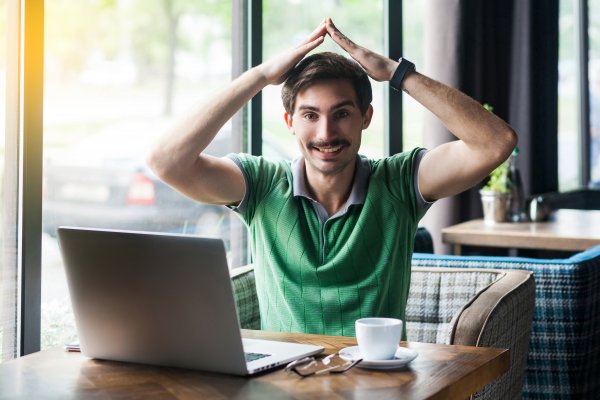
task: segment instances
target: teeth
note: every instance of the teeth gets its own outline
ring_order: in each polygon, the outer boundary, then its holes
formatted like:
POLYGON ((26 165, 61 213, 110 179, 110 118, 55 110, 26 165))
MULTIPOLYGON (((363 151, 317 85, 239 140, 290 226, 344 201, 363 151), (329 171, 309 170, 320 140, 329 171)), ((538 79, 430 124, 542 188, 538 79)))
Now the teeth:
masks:
POLYGON ((316 147, 320 152, 331 153, 332 153, 336 152, 342 148, 341 144, 340 146, 335 147, 331 148, 320 148, 316 147))

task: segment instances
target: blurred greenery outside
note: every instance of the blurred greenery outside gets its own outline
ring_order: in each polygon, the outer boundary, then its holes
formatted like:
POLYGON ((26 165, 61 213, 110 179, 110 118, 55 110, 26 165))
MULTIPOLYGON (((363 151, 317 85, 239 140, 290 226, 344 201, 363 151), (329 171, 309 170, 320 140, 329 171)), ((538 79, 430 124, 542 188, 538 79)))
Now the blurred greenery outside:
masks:
MULTIPOLYGON (((67 0, 53 0, 45 2, 44 158, 50 158, 59 151, 87 138, 97 136, 117 138, 123 135, 139 138, 140 153, 177 118, 221 88, 231 79, 231 2, 216 0, 90 0, 79 2, 67 0)), ((43 264, 42 269, 42 326, 41 349, 77 342, 77 337, 62 265, 54 239, 44 236, 42 243, 43 264)), ((114 142, 115 150, 119 149, 121 142, 114 142)))
POLYGON ((68 0, 53 0, 46 2, 45 35, 45 61, 44 148, 47 153, 122 123, 137 122, 149 129, 164 126, 174 118, 229 80, 231 49, 231 16, 230 3, 214 0, 171 0, 146 2, 141 0, 92 0, 74 3, 68 0), (217 56, 219 63, 205 63, 217 56), (169 34, 176 38, 169 44, 169 34))
MULTIPOLYGON (((331 16, 340 30, 356 43, 380 53, 384 53, 384 18, 382 1, 375 2, 367 0, 325 0, 319 2, 319 7, 308 7, 300 1, 265 1, 265 11, 263 16, 264 38, 263 54, 266 59, 301 42, 325 16, 331 16)), ((291 150, 295 155, 299 154, 295 138, 284 125, 283 117, 284 111, 280 98, 280 87, 268 87, 263 92, 263 135, 291 150)), ((403 55, 412 60, 418 65, 423 65, 423 27, 425 3, 421 0, 405 0, 403 6, 405 11, 403 16, 404 32, 404 48, 403 55)), ((384 90, 387 90, 387 84, 371 80, 373 88, 373 99, 374 114, 370 127, 363 133, 361 153, 374 158, 384 157, 384 90)), ((403 145, 406 150, 422 145, 422 107, 408 96, 404 95, 403 145)), ((313 52, 331 51, 346 55, 329 37, 313 52)))

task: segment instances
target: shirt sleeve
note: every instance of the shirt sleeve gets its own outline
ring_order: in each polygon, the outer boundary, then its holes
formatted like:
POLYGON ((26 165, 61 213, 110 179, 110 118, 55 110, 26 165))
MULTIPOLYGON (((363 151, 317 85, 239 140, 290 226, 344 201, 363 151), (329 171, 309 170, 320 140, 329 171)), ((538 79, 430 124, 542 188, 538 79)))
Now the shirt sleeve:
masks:
POLYGON ((254 156, 243 153, 232 153, 227 155, 240 169, 244 177, 245 185, 245 192, 242 201, 238 204, 227 205, 228 207, 239 214, 245 222, 249 225, 254 217, 255 212, 263 200, 280 180, 287 179, 286 170, 281 164, 281 162, 270 161, 260 156, 254 156))
POLYGON ((415 148, 415 149, 394 155, 381 160, 381 166, 378 179, 385 179, 386 186, 392 196, 401 204, 408 209, 417 221, 423 217, 432 203, 425 201, 419 189, 418 182, 418 169, 422 158, 426 150, 422 148, 415 148))
POLYGON ((414 190, 418 208, 422 209, 427 210, 436 202, 434 201, 432 202, 425 200, 420 190, 418 179, 418 173, 420 166, 421 161, 423 157, 428 150, 422 148, 416 155, 414 160, 413 175, 413 182, 414 190))
POLYGON ((232 153, 225 156, 232 160, 238 167, 242 173, 244 178, 245 186, 245 190, 244 195, 240 203, 236 205, 234 204, 227 205, 227 207, 238 213, 243 214, 247 207, 249 190, 249 185, 248 176, 242 164, 240 159, 237 154, 232 153))

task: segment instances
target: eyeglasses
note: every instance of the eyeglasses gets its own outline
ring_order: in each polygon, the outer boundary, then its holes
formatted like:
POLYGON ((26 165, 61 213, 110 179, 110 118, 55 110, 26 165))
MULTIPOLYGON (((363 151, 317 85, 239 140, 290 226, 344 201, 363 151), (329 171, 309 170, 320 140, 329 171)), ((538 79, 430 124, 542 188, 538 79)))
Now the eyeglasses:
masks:
POLYGON ((315 359, 315 357, 307 357, 291 362, 285 367, 285 371, 295 373, 302 377, 324 374, 325 373, 343 373, 349 370, 358 364, 363 359, 349 360, 345 360, 338 355, 340 354, 336 352, 320 360, 315 359))

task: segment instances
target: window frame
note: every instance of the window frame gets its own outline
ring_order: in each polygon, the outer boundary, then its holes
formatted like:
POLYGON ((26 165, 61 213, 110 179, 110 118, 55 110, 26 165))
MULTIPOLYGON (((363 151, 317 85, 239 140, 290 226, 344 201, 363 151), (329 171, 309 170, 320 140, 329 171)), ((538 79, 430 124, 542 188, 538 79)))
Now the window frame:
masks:
MULTIPOLYGON (((403 104, 402 93, 395 91, 389 84, 384 97, 384 136, 385 152, 388 156, 403 152, 403 104), (389 110, 402 110, 396 113, 389 110)), ((384 36, 385 40, 384 47, 389 58, 397 59, 403 55, 403 1, 384 0, 384 36)))
POLYGON ((577 0, 575 7, 575 11, 577 15, 578 30, 577 35, 578 51, 577 49, 578 75, 578 92, 577 117, 580 145, 580 187, 587 187, 591 182, 591 161, 590 152, 591 148, 590 125, 590 104, 589 81, 589 13, 588 0, 577 0))
POLYGON ((44 0, 21 0, 22 18, 22 39, 21 96, 20 100, 22 108, 21 117, 21 136, 19 169, 20 179, 20 211, 18 246, 20 285, 20 320, 19 355, 26 355, 40 350, 41 326, 41 274, 42 194, 43 138, 43 80, 44 58, 44 0))

